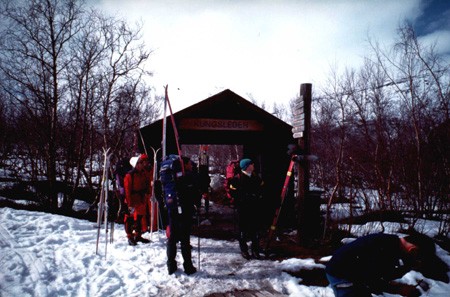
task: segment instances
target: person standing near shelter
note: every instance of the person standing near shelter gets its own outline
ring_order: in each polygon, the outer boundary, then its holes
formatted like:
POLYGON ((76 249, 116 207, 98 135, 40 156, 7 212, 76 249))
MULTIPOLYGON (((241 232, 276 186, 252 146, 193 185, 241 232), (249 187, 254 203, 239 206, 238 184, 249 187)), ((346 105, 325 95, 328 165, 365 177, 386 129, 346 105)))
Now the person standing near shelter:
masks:
POLYGON ((128 238, 129 245, 135 246, 138 242, 147 243, 151 242, 147 239, 142 237, 142 233, 145 229, 142 224, 147 214, 148 206, 148 198, 151 192, 150 184, 151 176, 151 170, 148 170, 148 166, 149 160, 147 155, 141 154, 140 156, 130 158, 130 164, 134 167, 125 176, 124 180, 125 196, 125 200, 128 208, 128 212, 125 216, 124 220, 126 233, 128 238))
MULTIPOLYGON (((197 271, 192 262, 190 239, 192 225, 194 212, 194 207, 200 198, 201 194, 198 185, 198 173, 195 164, 188 157, 183 157, 184 170, 184 174, 180 175, 176 172, 172 173, 177 176, 172 178, 175 182, 176 194, 171 193, 165 190, 165 201, 168 212, 168 237, 166 250, 167 254, 167 264, 169 276, 177 270, 176 253, 177 255, 177 243, 180 242, 184 270, 187 275, 191 275, 197 271)), ((164 161, 162 165, 162 171, 164 166, 164 161)), ((179 162, 178 159, 172 162, 179 162)), ((161 174, 163 179, 163 174, 161 174)))
POLYGON ((120 206, 120 213, 118 213, 117 222, 123 222, 125 214, 129 212, 126 204, 124 180, 125 176, 132 168, 131 164, 129 162, 130 159, 126 157, 119 159, 115 167, 114 174, 116 182, 116 194, 119 199, 120 206))
POLYGON ((252 259, 250 258, 261 259, 260 252, 259 235, 261 222, 260 215, 260 210, 262 202, 263 181, 254 171, 254 162, 250 159, 246 158, 238 162, 242 171, 234 176, 229 183, 230 193, 233 198, 238 214, 239 239, 239 244, 242 256, 246 259, 252 259), (249 255, 247 241, 251 241, 251 255, 249 255))
POLYGON ((387 292, 404 296, 420 296, 421 292, 415 286, 391 282, 393 280, 401 277, 409 271, 419 269, 422 265, 423 260, 429 257, 435 256, 435 246, 433 241, 428 237, 417 232, 402 238, 396 235, 379 233, 361 237, 343 246, 336 251, 326 266, 326 275, 328 279, 336 297, 372 297, 371 293, 380 294, 383 292, 387 292))

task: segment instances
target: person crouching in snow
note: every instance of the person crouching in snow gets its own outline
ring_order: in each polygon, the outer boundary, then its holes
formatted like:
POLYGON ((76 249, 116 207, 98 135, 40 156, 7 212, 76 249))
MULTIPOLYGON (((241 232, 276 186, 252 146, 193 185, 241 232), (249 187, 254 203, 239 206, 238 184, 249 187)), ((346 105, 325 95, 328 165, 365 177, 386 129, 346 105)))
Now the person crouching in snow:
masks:
POLYGON ((413 233, 405 237, 400 237, 396 235, 379 233, 367 235, 359 238, 343 246, 336 251, 326 266, 326 275, 328 279, 336 297, 371 297, 372 293, 379 294, 386 292, 403 296, 420 296, 421 292, 417 288, 417 286, 398 283, 392 280, 400 278, 410 270, 420 271, 427 259, 431 260, 435 256, 435 246, 433 241, 429 237, 414 231, 413 233))
POLYGON ((126 233, 128 238, 129 245, 135 246, 138 242, 147 243, 151 242, 147 239, 142 237, 142 231, 143 229, 142 222, 147 213, 148 204, 147 199, 151 192, 150 183, 151 178, 148 174, 152 171, 147 170, 149 161, 147 155, 141 154, 140 156, 130 158, 130 164, 134 167, 125 176, 124 180, 125 196, 125 200, 128 207, 128 212, 125 216, 124 220, 126 233))

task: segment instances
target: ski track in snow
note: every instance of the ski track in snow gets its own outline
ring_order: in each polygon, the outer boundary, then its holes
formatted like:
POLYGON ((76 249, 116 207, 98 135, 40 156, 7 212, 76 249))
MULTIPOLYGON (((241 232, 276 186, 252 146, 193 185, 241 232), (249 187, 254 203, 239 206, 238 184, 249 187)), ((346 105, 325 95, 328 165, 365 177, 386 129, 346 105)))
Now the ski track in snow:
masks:
MULTIPOLYGON (((45 283, 49 274, 47 268, 33 249, 31 250, 27 247, 16 241, 15 236, 10 234, 8 230, 0 224, 0 246, 4 251, 0 260, 1 269, 7 269, 12 273, 2 277, 6 278, 1 282, 0 289, 0 293, 11 294, 11 296, 25 296, 32 292, 34 296, 48 296, 45 283), (28 277, 35 286, 31 288, 32 291, 27 290, 27 288, 22 289, 14 286, 16 277, 20 281, 28 277), (18 262, 23 264, 23 266, 17 266, 18 262), (9 287, 8 283, 12 283, 13 285, 9 287), (19 260, 13 259, 17 257, 19 258, 19 260), (12 262, 12 266, 8 264, 12 262)), ((21 226, 17 224, 10 230, 24 229, 25 235, 18 238, 21 239, 26 238, 26 232, 33 232, 33 227, 26 224, 21 226)))
MULTIPOLYGON (((201 259, 199 272, 188 277, 183 270, 181 253, 178 246, 177 256, 178 270, 172 276, 167 274, 165 247, 165 234, 160 232, 151 234, 152 243, 144 245, 140 243, 134 247, 128 245, 122 225, 116 225, 113 244, 108 243, 107 254, 105 258, 105 232, 102 230, 99 245, 99 254, 95 254, 97 231, 92 222, 55 215, 2 208, 0 212, 0 246, 2 253, 0 260, 0 296, 161 296, 203 296, 210 293, 231 291, 236 289, 245 290, 275 290, 287 295, 291 293, 290 282, 298 283, 298 279, 284 273, 282 263, 265 260, 255 261, 244 260, 240 255, 237 242, 201 239, 201 259), (16 261, 18 256, 23 266, 15 265, 16 261), (32 221, 26 217, 31 215, 36 218, 32 221)), ((195 266, 198 266, 198 254, 197 237, 191 237, 192 257, 195 266)), ((329 288, 317 288, 326 293, 322 296, 327 296, 329 288)), ((314 296, 314 288, 304 287, 314 296)), ((144 236, 150 238, 148 233, 144 236)))
MULTIPOLYGON (((303 286, 300 279, 287 272, 324 267, 311 259, 299 259, 293 258, 282 261, 256 260, 247 261, 241 257, 237 242, 201 238, 201 262, 198 266, 198 237, 191 237, 193 263, 199 268, 197 273, 187 277, 183 270, 181 253, 178 246, 177 253, 178 271, 168 276, 166 264, 166 238, 164 232, 143 235, 153 241, 149 244, 139 243, 136 247, 129 246, 122 225, 116 225, 113 244, 108 243, 106 258, 105 253, 106 236, 103 228, 99 244, 99 253, 96 255, 97 228, 94 228, 95 223, 57 215, 6 208, 0 208, 0 297, 78 296, 83 297, 161 296, 168 297, 191 296, 195 297, 238 290, 250 290, 260 296, 270 296, 271 292, 280 295, 311 297, 329 297, 334 296, 330 287, 303 286)), ((431 289, 422 296, 444 297, 448 295, 450 284, 425 278, 431 289)), ((402 281, 409 284, 415 284, 418 279, 424 279, 422 274, 411 271, 403 277, 402 281)), ((450 263, 450 254, 437 246, 438 254, 446 263, 450 263)), ((378 296, 394 297, 386 293, 378 296)))

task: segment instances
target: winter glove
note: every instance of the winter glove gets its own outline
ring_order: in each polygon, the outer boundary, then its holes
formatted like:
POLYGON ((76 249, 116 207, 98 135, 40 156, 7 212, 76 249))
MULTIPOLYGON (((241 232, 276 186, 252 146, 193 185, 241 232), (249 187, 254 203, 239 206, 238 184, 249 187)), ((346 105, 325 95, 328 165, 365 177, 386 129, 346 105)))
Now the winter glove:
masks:
POLYGON ((416 297, 421 296, 421 292, 415 286, 409 285, 405 285, 401 287, 398 293, 402 296, 411 297, 416 297))
POLYGON ((423 280, 419 280, 416 286, 416 287, 420 286, 421 287, 423 291, 428 291, 430 289, 430 285, 425 281, 422 279, 423 280))

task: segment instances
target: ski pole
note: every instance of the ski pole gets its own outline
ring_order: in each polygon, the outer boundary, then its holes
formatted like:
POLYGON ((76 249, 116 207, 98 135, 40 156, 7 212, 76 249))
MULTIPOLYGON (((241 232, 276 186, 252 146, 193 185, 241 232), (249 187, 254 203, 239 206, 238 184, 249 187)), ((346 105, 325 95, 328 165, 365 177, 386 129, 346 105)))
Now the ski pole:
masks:
POLYGON ((197 235, 198 241, 197 245, 198 249, 198 269, 200 270, 200 237, 199 231, 200 223, 200 215, 199 210, 195 204, 194 207, 194 208, 196 212, 197 220, 197 235))
POLYGON ((108 235, 108 218, 109 208, 108 201, 109 183, 109 179, 108 177, 109 173, 110 159, 111 155, 109 152, 109 148, 106 150, 104 150, 105 158, 103 183, 104 191, 104 205, 105 203, 104 212, 105 236, 105 259, 107 255, 108 235))
POLYGON ((148 155, 145 143, 141 132, 139 128, 138 131, 138 132, 143 146, 145 154, 148 156, 148 155))
POLYGON ((114 221, 112 221, 110 222, 111 226, 110 228, 111 228, 110 240, 110 244, 112 244, 114 241, 114 227, 115 229, 114 221))
MULTIPOLYGON (((107 149, 103 148, 103 153, 104 157, 103 168, 102 177, 100 183, 100 189, 101 187, 100 194, 97 215, 97 233, 96 250, 96 254, 98 254, 98 248, 100 237, 101 227, 102 221, 104 218, 106 226, 105 227, 107 233, 107 217, 103 218, 105 214, 105 208, 107 212, 107 207, 105 204, 105 182, 106 176, 108 172, 106 168, 107 168, 108 164, 108 158, 111 156, 108 153, 110 149, 109 148, 107 149)), ((107 243, 107 238, 106 241, 107 243)))
POLYGON ((200 224, 200 215, 198 210, 197 215, 198 231, 198 268, 200 271, 200 252, 201 248, 200 243, 200 236, 199 232, 200 224))
POLYGON ((103 206, 102 199, 103 194, 102 191, 104 190, 101 190, 98 206, 97 213, 97 225, 96 223, 97 231, 96 250, 96 254, 98 254, 98 248, 100 237, 101 226, 103 211, 103 206))
POLYGON ((153 226, 155 218, 155 216, 154 212, 157 211, 159 212, 159 208, 157 202, 156 203, 155 190, 155 180, 157 180, 157 154, 160 149, 159 147, 156 151, 153 147, 150 146, 153 152, 153 179, 151 183, 152 188, 150 202, 151 207, 150 226, 150 241, 153 231, 153 226))
POLYGON ((162 215, 161 208, 160 210, 159 202, 157 202, 158 208, 158 218, 159 216, 158 225, 158 230, 160 230, 163 235, 165 233, 164 222, 162 215))

